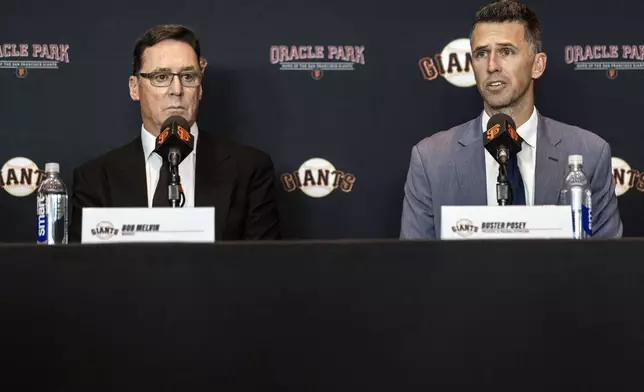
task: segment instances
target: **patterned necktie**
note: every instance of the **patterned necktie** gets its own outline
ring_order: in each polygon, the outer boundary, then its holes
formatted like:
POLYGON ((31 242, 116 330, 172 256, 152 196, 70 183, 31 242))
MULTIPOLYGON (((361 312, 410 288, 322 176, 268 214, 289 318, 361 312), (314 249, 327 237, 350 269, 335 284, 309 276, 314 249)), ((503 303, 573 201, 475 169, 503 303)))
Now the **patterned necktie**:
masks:
POLYGON ((526 205, 524 185, 520 171, 517 162, 518 161, 517 156, 513 156, 508 160, 507 164, 507 168, 508 180, 511 187, 512 188, 513 198, 511 205, 526 205))
POLYGON ((153 207, 168 207, 170 206, 168 198, 169 172, 169 161, 165 160, 160 170, 159 180, 155 192, 153 200, 153 207))

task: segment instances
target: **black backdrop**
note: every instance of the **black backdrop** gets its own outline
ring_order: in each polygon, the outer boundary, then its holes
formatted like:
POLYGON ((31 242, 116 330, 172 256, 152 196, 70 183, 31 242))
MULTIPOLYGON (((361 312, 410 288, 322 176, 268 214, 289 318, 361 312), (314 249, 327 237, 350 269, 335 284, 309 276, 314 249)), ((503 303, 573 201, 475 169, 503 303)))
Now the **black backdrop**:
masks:
MULTIPOLYGON (((179 3, 165 0, 128 2, 115 0, 108 2, 10 2, 3 5, 3 22, 0 26, 1 125, 0 165, 6 165, 2 175, 4 183, 20 181, 21 156, 30 159, 42 170, 47 161, 58 162, 70 189, 72 168, 137 136, 141 127, 138 104, 130 100, 127 87, 133 44, 142 31, 158 23, 182 23, 194 28, 201 39, 203 56, 209 60, 199 121, 200 128, 270 152, 275 163, 284 235, 288 238, 359 238, 398 237, 402 196, 411 147, 423 137, 476 117, 483 108, 475 86, 457 87, 452 77, 424 78, 421 58, 436 58, 450 42, 468 37, 473 16, 482 2, 469 0, 458 3, 402 0, 394 2, 327 0, 320 2, 282 1, 198 1, 179 3), (280 176, 295 172, 310 158, 322 158, 354 181, 351 186, 340 187, 321 198, 322 189, 288 191, 280 176), (322 74, 305 69, 287 70, 271 61, 271 46, 324 46, 324 60, 295 60, 291 62, 331 62, 337 65, 321 65, 322 74), (331 45, 363 49, 364 64, 328 58, 331 45), (68 61, 57 59, 50 45, 67 45, 68 61), (27 45, 24 57, 20 55, 20 44, 27 45), (11 175, 10 165, 19 172, 17 178, 11 175)), ((547 116, 594 131, 610 142, 619 181, 619 204, 627 237, 644 234, 641 222, 644 185, 638 188, 639 168, 644 168, 640 147, 644 139, 638 119, 644 100, 640 93, 644 75, 640 18, 644 13, 644 3, 634 0, 589 5, 588 1, 541 1, 529 2, 542 20, 544 49, 548 55, 547 72, 537 84, 537 108, 547 116), (602 59, 584 58, 577 64, 566 62, 566 47, 579 45, 587 55, 611 54, 610 45, 616 45, 618 58, 602 59), (635 46, 636 53, 624 51, 624 46, 635 46)), ((23 185, 7 187, 0 194, 0 241, 35 241, 35 195, 14 196, 29 190, 28 177, 23 185)))

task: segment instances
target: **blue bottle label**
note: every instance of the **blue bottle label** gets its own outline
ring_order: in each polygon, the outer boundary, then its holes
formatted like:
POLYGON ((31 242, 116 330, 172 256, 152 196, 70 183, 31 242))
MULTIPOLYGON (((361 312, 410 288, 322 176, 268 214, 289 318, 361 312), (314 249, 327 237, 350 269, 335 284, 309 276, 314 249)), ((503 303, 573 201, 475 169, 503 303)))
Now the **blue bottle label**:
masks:
POLYGON ((592 210, 585 205, 582 205, 582 227, 585 233, 588 237, 592 236, 592 210))
POLYGON ((39 243, 47 243, 48 238, 47 231, 47 216, 45 215, 38 215, 37 220, 37 238, 39 243))
POLYGON ((47 229, 47 217, 46 198, 43 194, 38 194, 37 197, 37 243, 47 243, 48 236, 47 229))

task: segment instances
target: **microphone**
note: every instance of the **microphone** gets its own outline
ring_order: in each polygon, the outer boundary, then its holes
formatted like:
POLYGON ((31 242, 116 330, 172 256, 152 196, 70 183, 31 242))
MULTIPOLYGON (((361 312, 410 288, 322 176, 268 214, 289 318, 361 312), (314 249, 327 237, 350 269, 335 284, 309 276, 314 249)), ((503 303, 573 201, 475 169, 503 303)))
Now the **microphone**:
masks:
POLYGON ((516 131, 516 124, 510 116, 500 113, 491 117, 487 124, 487 130, 484 135, 484 145, 487 150, 495 159, 499 164, 506 163, 511 156, 516 156, 517 153, 521 151, 523 140, 516 131))
MULTIPOLYGON (((185 196, 181 187, 178 166, 194 149, 194 138, 190 132, 190 127, 188 121, 184 118, 180 116, 171 116, 165 120, 161 127, 161 130, 156 139, 154 152, 158 153, 161 157, 164 163, 168 163, 170 178, 168 188, 168 200, 171 207, 183 206, 185 203, 185 196)), ((159 179, 163 178, 162 173, 159 179)))
POLYGON ((492 116, 487 123, 487 130, 484 134, 484 146, 499 164, 499 171, 496 188, 497 194, 497 200, 499 205, 507 205, 512 203, 513 196, 512 189, 508 181, 507 172, 507 162, 511 157, 515 157, 521 150, 523 140, 516 131, 516 124, 510 116, 500 113, 492 116))
POLYGON ((161 131, 156 140, 154 152, 158 153, 164 161, 169 161, 171 165, 178 166, 194 148, 194 138, 190 132, 190 127, 187 120, 180 116, 171 116, 165 120, 161 127, 161 131))

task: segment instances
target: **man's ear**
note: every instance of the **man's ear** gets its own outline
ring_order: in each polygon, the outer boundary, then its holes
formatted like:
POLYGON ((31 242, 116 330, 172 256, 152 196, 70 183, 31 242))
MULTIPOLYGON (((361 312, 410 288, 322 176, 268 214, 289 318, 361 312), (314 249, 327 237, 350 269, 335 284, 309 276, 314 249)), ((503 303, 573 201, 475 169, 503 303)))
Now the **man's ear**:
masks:
MULTIPOLYGON (((202 75, 206 73, 205 72, 207 65, 208 64, 206 59, 202 57, 201 57, 199 61, 200 68, 202 75)), ((202 81, 202 85, 199 86, 199 100, 201 100, 203 93, 203 78, 202 81)))
POLYGON ((137 77, 135 76, 130 76, 129 79, 129 90, 131 99, 135 101, 139 101, 140 97, 139 96, 139 81, 137 77))
POLYGON ((537 79, 541 77, 545 71, 547 62, 547 55, 543 52, 538 52, 535 56, 533 63, 532 72, 532 79, 537 79))
POLYGON ((201 57, 199 61, 200 67, 202 74, 205 73, 205 70, 207 66, 207 60, 205 58, 201 57))

